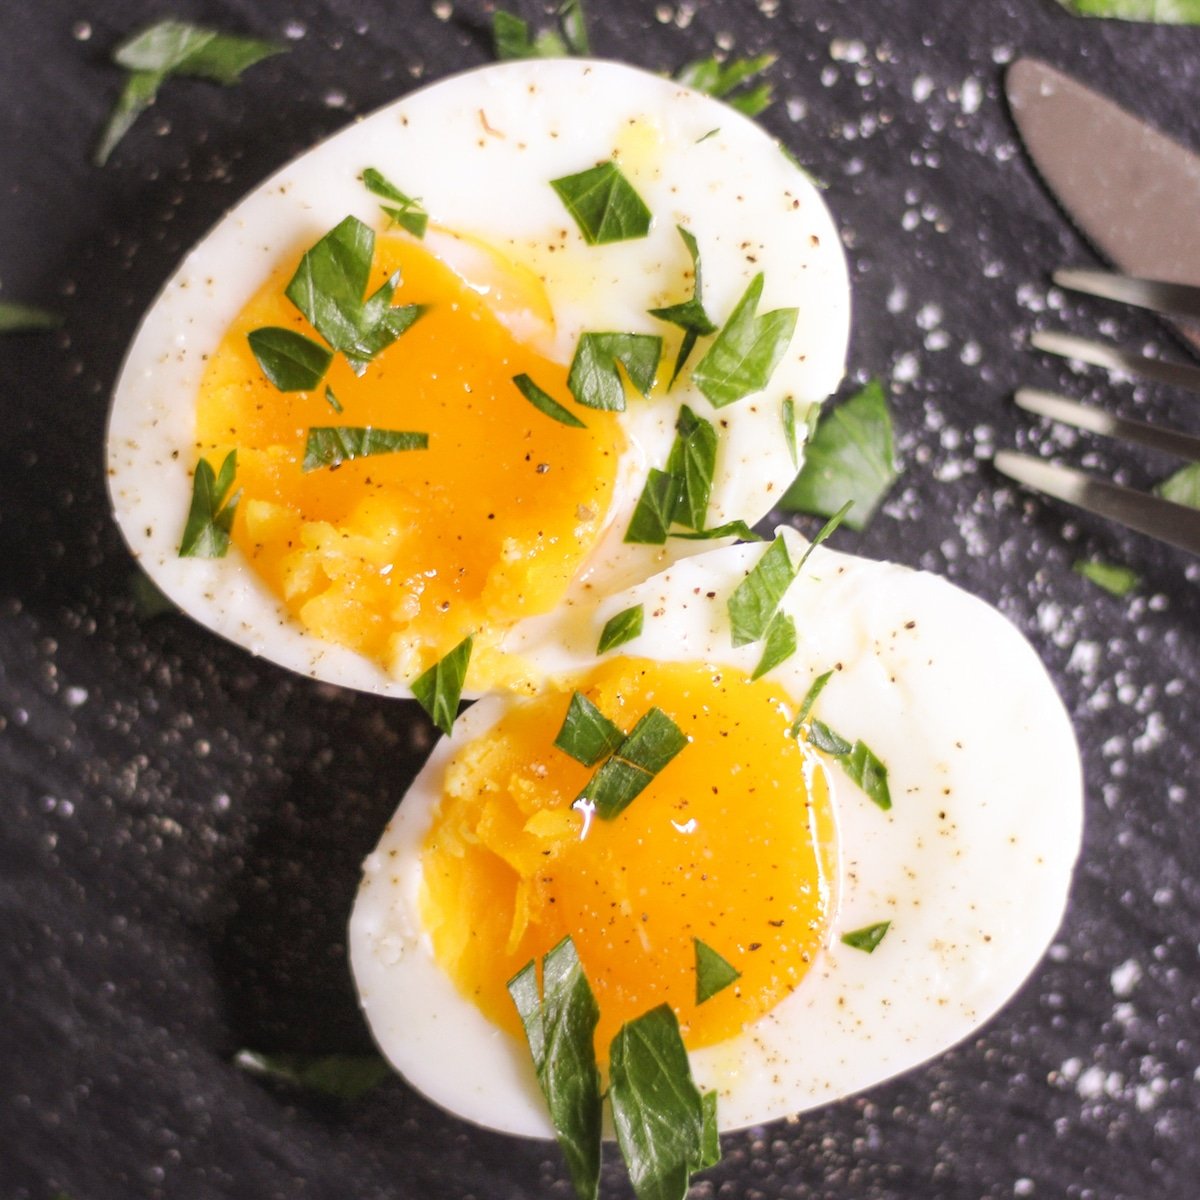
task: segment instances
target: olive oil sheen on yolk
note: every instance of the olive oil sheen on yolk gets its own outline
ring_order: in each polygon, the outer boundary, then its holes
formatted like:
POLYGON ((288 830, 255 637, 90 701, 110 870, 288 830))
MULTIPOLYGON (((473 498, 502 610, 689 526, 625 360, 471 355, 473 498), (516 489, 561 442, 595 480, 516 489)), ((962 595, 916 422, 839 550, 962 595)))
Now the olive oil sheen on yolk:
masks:
POLYGON ((627 733, 651 705, 663 709, 691 740, 638 797, 609 821, 571 807, 593 772, 552 745, 570 699, 570 685, 518 703, 494 727, 456 752, 444 773, 441 799, 422 851, 421 913, 437 959, 457 985, 495 1023, 523 1037, 506 983, 523 966, 571 935, 599 1004, 596 1049, 602 1060, 620 1024, 665 1001, 674 1007, 690 1049, 723 1041, 793 992, 827 937, 835 863, 835 824, 823 774, 789 732, 792 716, 783 693, 766 680, 754 682, 735 670, 708 665, 613 658, 573 684, 627 733), (700 1005, 696 997, 696 938, 725 959, 741 977, 700 1005))
MULTIPOLYGON (((357 377, 339 354, 321 385, 309 392, 280 393, 264 376, 247 343, 248 332, 268 325, 319 337, 283 294, 299 257, 277 270, 234 320, 206 368, 198 404, 196 436, 199 454, 218 464, 229 449, 237 449, 237 488, 243 490, 232 539, 284 606, 312 633, 368 656, 399 678, 413 678, 469 634, 477 635, 471 680, 481 688, 495 681, 488 673, 489 648, 512 621, 553 609, 603 529, 624 438, 614 414, 575 407, 567 389, 565 368, 515 340, 481 295, 420 245, 401 234, 379 234, 368 294, 398 270, 403 278, 392 302, 425 306, 421 317, 357 377), (426 433, 429 447, 364 457, 304 473, 300 468, 310 427, 347 426, 426 433), (586 422, 583 429, 563 425, 534 408, 511 381, 524 373, 586 422), (338 413, 326 396, 326 384, 343 410, 338 413)), ((503 302, 511 309, 524 297, 534 320, 546 321, 547 303, 535 279, 512 270, 503 302)))

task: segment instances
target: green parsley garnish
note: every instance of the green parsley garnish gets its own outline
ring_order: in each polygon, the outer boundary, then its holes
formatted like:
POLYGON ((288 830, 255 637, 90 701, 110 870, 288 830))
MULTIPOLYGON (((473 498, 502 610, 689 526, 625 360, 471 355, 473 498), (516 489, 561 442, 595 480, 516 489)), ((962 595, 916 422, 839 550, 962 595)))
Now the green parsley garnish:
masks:
MULTIPOLYGON (((701 1095, 694 1082, 677 1020, 669 1006, 662 1005, 623 1025, 611 1044, 609 1097, 618 1142, 639 1200, 683 1200, 691 1173, 714 1165, 720 1158, 715 1091, 701 1095)), ((542 963, 542 984, 539 990, 536 961, 531 961, 508 982, 508 989, 523 1023, 535 1069, 578 1200, 594 1200, 598 1193, 601 1150, 603 1097, 593 1041, 599 1015, 596 1000, 569 936, 546 955, 542 963)))
POLYGON ((844 934, 840 939, 842 943, 848 946, 871 954, 880 943, 890 927, 890 921, 882 921, 844 934))
POLYGON ((1096 560, 1079 560, 1074 565, 1074 570, 1093 583, 1117 597, 1123 597, 1139 585, 1140 579, 1137 573, 1128 567, 1096 560))
POLYGON ((810 744, 836 758, 852 781, 880 808, 886 811, 892 807, 887 768, 861 740, 849 741, 822 722, 814 720, 810 723, 808 738, 810 744))
POLYGON ((618 1142, 639 1200, 681 1200, 687 1193, 691 1174, 712 1165, 719 1157, 715 1102, 702 1097, 694 1082, 676 1016, 670 1007, 664 1004, 623 1025, 611 1045, 609 1097, 618 1142))
POLYGON ((830 669, 815 679, 803 699, 794 722, 790 730, 791 736, 799 737, 803 724, 807 719, 817 699, 834 674, 834 670, 830 669))
POLYGON ((591 767, 603 757, 616 751, 625 739, 623 731, 603 714, 595 704, 580 692, 575 691, 572 695, 561 727, 553 744, 558 748, 586 766, 591 767))
POLYGON ((757 314, 757 306, 763 290, 764 276, 760 272, 752 281, 721 330, 692 372, 693 382, 716 408, 723 407, 764 389, 787 348, 796 324, 798 310, 791 308, 757 314))
POLYGON ((343 353, 356 373, 361 375, 372 358, 393 343, 422 313, 418 305, 392 306, 391 302, 399 281, 398 272, 385 281, 378 290, 364 300, 364 293, 369 282, 375 239, 374 231, 353 216, 347 217, 306 252, 284 293, 332 348, 343 353))
POLYGON ((733 93, 741 86, 770 68, 776 60, 776 56, 768 53, 749 58, 735 59, 722 63, 711 57, 694 61, 685 65, 673 76, 678 82, 719 99, 751 117, 757 116, 773 102, 773 86, 768 80, 734 95, 733 93))
POLYGON ((352 1055, 342 1054, 316 1055, 293 1053, 266 1054, 244 1049, 236 1054, 234 1061, 236 1065, 252 1073, 277 1079, 304 1089, 347 1101, 356 1101, 389 1078, 392 1073, 388 1063, 377 1055, 352 1055))
POLYGON ((638 637, 642 632, 644 625, 644 607, 639 603, 616 614, 607 621, 601 633, 596 653, 603 654, 638 637))
POLYGON ((543 30, 531 39, 527 22, 513 14, 498 9, 493 16, 493 38, 496 57, 501 60, 585 56, 590 53, 589 43, 581 0, 564 0, 557 11, 561 32, 553 29, 543 30))
POLYGON ((795 407, 795 400, 789 396, 783 400, 781 413, 785 440, 794 468, 799 468, 799 463, 795 407))
POLYGON ((10 302, 0 302, 0 333, 29 332, 38 332, 58 329, 62 324, 62 317, 47 310, 33 306, 10 302))
POLYGON ((649 231, 653 214, 614 161, 607 161, 583 171, 551 181, 552 186, 577 224, 587 244, 598 245, 644 237, 649 231))
POLYGON ((672 514, 673 522, 698 531, 704 528, 711 494, 717 450, 718 439, 715 427, 685 405, 681 407, 676 424, 677 434, 668 459, 667 470, 677 480, 678 490, 672 514))
POLYGON ((513 377, 512 381, 519 391, 534 407, 547 416, 564 425, 572 427, 585 428, 585 424, 535 383, 529 375, 523 373, 513 377))
POLYGON ((272 326, 252 330, 246 339, 256 360, 270 382, 280 391, 287 392, 312 390, 321 382, 333 358, 332 351, 295 330, 272 326))
POLYGON ((509 981, 507 987, 522 1020, 540 1087, 579 1200, 592 1200, 597 1195, 601 1152, 602 1093, 593 1040, 599 1017, 598 1006, 572 942, 568 936, 543 958, 543 982, 539 993, 536 963, 531 961, 509 981))
POLYGON ((575 806, 592 810, 602 819, 613 819, 629 805, 688 743, 688 738, 668 715, 656 706, 648 710, 600 767, 576 799, 575 806))
POLYGON ((1156 490, 1159 495, 1174 502, 1193 508, 1200 508, 1200 463, 1192 463, 1182 468, 1159 484, 1156 490))
POLYGON ((716 332, 717 327, 709 317, 703 306, 701 269, 698 246, 695 237, 682 226, 676 226, 692 260, 693 294, 688 300, 671 306, 649 310, 650 315, 680 327, 685 332, 675 361, 669 386, 673 385, 695 344, 698 337, 716 332))
POLYGON ((171 76, 192 76, 227 86, 235 84, 246 69, 264 59, 283 52, 285 47, 271 42, 223 34, 210 29, 178 21, 164 20, 139 32, 119 45, 113 54, 113 61, 128 72, 126 83, 104 130, 94 155, 95 165, 102 165, 142 112, 155 102, 159 86, 171 76))
POLYGON ((702 1004, 740 978, 741 973, 716 951, 698 938, 694 938, 696 977, 696 1005, 702 1004))
POLYGON ((325 389, 325 399, 332 409, 339 414, 343 412, 343 407, 331 387, 327 385, 325 389))
POLYGON ((586 56, 591 53, 582 0, 563 0, 557 11, 566 44, 571 56, 586 56))
POLYGON ((656 545, 665 543, 673 514, 678 490, 677 480, 670 472, 651 467, 623 539, 627 543, 656 545))
POLYGON ((468 636, 441 659, 414 680, 411 686, 414 697, 441 731, 449 735, 452 731, 457 712, 473 646, 473 636, 468 636))
POLYGON ((304 473, 323 468, 337 468, 345 462, 365 457, 396 452, 428 448, 428 435, 424 433, 381 429, 369 427, 333 426, 329 427, 311 427, 308 432, 302 468, 304 473))
POLYGON ((797 650, 797 633, 794 621, 790 615, 780 612, 776 612, 768 625, 765 635, 762 655, 751 676, 752 680, 759 678, 789 658, 797 650))
POLYGON ((715 467, 718 438, 713 424, 693 413, 686 405, 681 407, 676 424, 677 435, 669 455, 666 470, 651 469, 623 540, 629 543, 663 544, 673 523, 681 525, 706 537, 721 537, 747 528, 742 522, 733 523, 718 530, 704 530, 715 467))
POLYGON ((652 335, 611 332, 583 332, 580 337, 568 372, 568 388, 575 399, 582 406, 605 411, 623 411, 626 406, 625 388, 618 365, 623 367, 631 382, 641 395, 646 396, 653 385, 661 356, 662 339, 652 335))
POLYGON ((232 525, 241 495, 240 490, 226 501, 236 475, 236 450, 230 450, 224 459, 218 472, 214 472, 209 462, 202 457, 197 463, 193 479, 193 495, 179 550, 179 557, 200 557, 217 558, 224 557, 228 550, 232 525))
POLYGON ((391 202, 380 207, 392 220, 418 239, 423 238, 427 228, 428 214, 421 206, 419 200, 410 197, 389 181, 376 168, 368 168, 363 171, 362 178, 364 184, 371 193, 391 202))
POLYGON ((1088 17, 1106 18, 1167 24, 1200 24, 1200 0, 1060 0, 1061 4, 1077 15, 1088 17))
POLYGON ((862 530, 899 473, 894 450, 892 423, 883 387, 876 379, 846 401, 822 416, 806 447, 803 468, 780 502, 782 509, 827 516, 852 500, 855 512, 845 520, 851 529, 862 530))
POLYGON ((743 520, 739 519, 701 530, 673 531, 668 536, 683 540, 713 540, 732 537, 745 541, 761 541, 766 540, 743 520))
POLYGON ((761 640, 765 636, 778 607, 796 574, 791 562, 786 543, 782 536, 777 536, 731 595, 728 604, 733 646, 737 647, 761 640))
POLYGON ((822 722, 815 719, 811 722, 807 741, 818 749, 837 757, 849 754, 853 748, 853 744, 836 733, 828 726, 822 722))

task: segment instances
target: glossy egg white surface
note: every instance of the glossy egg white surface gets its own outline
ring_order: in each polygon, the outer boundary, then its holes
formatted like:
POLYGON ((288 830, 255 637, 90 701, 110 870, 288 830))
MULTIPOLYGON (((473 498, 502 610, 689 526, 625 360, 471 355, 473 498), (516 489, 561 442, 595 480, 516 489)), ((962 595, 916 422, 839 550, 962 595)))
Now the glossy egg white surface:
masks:
MULTIPOLYGON (((883 812, 830 761, 840 839, 839 901, 828 947, 793 994, 736 1038, 690 1055, 698 1084, 719 1091, 719 1122, 725 1130, 778 1118, 862 1090, 938 1054, 975 1031, 1018 989, 1045 951, 1061 919, 1081 836, 1082 788, 1077 745, 1067 716, 1034 650, 997 611, 935 576, 817 548, 786 595, 782 608, 796 620, 799 650, 770 674, 799 704, 816 676, 836 667, 813 714, 847 738, 863 740, 888 767, 893 808, 883 812), (892 926, 872 955, 840 944, 840 934, 886 919, 892 926)), ((525 1047, 491 1025, 438 967, 419 918, 420 846, 438 801, 438 779, 452 751, 490 726, 512 701, 493 697, 469 709, 421 772, 366 866, 349 933, 352 964, 365 1013, 383 1053, 426 1096, 473 1122, 514 1133, 545 1136, 551 1132, 525 1047)), ((530 652, 551 673, 584 665, 606 618, 636 603, 645 605, 645 630, 619 652, 659 660, 691 659, 754 669, 762 645, 732 648, 726 601, 764 549, 751 543, 705 552, 603 602, 586 640, 530 652)), ((785 529, 793 563, 799 560, 804 539, 785 529)))
POLYGON ((268 592, 235 548, 222 559, 178 558, 196 454, 192 406, 209 353, 272 267, 352 215, 379 229, 387 220, 359 178, 371 166, 421 202, 432 218, 427 247, 483 293, 498 286, 479 243, 543 278, 554 322, 510 312, 505 319, 539 350, 567 363, 583 330, 672 334, 645 310, 684 301, 690 294, 690 260, 676 227, 686 225, 699 243, 706 310, 721 325, 756 274, 766 274, 760 311, 796 306, 800 317, 789 349, 765 390, 716 412, 684 373, 668 395, 664 387, 675 343, 668 337, 659 386, 649 399, 634 396, 622 419, 628 443, 605 531, 571 588, 568 607, 590 609, 594 597, 644 578, 696 544, 674 540, 665 548, 624 545, 622 538, 649 466, 664 466, 681 403, 720 423, 721 437, 708 524, 759 520, 769 511, 797 469, 782 426, 783 400, 793 399, 801 439, 807 407, 824 399, 841 378, 849 321, 848 284, 839 239, 819 192, 761 128, 729 107, 657 76, 620 65, 576 59, 507 63, 456 76, 407 96, 339 133, 278 172, 240 203, 185 259, 144 318, 116 387, 108 433, 109 487, 117 520, 132 550, 159 587, 193 618, 249 649, 298 672, 348 686, 408 696, 408 681, 391 677, 377 664, 305 633, 268 592), (589 248, 548 182, 614 157, 655 215, 647 238, 589 248))

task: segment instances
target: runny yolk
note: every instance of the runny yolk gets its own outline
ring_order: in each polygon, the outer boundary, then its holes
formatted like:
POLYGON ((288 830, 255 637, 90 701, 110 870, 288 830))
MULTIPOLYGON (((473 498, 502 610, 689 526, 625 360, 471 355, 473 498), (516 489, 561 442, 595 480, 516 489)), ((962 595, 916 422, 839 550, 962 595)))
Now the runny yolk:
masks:
MULTIPOLYGON (((207 367, 198 402, 196 443, 214 467, 232 447, 238 449, 236 486, 242 493, 232 537, 268 586, 309 631, 375 659, 399 678, 412 678, 472 632, 477 635, 472 682, 488 687, 486 648, 517 618, 547 611, 557 603, 600 533, 608 508, 624 437, 613 414, 576 408, 568 392, 565 368, 517 342, 480 295, 421 246, 402 235, 378 236, 368 295, 398 269, 403 277, 393 303, 425 305, 425 312, 398 340, 375 358, 360 379, 339 354, 321 385, 309 392, 281 393, 266 378, 247 345, 248 332, 279 325, 320 339, 283 294, 300 255, 274 273, 233 322, 207 367), (347 426, 427 433, 428 449, 381 454, 307 472, 300 470, 309 428, 347 426), (522 373, 585 421, 586 429, 565 426, 534 408, 511 381, 522 373), (326 397, 326 384, 343 411, 326 397)), ((511 288, 531 287, 513 271, 511 288)), ((531 291, 530 309, 546 302, 531 291)))
POLYGON ((571 935, 599 1004, 596 1050, 603 1062, 619 1025, 663 1002, 672 1004, 690 1048, 721 1042, 772 1008, 794 990, 827 937, 835 859, 835 825, 823 776, 789 732, 788 702, 776 686, 723 667, 616 659, 603 663, 576 686, 626 733, 651 705, 663 709, 692 740, 616 818, 588 820, 571 805, 593 772, 552 745, 568 706, 570 687, 519 704, 486 733, 457 751, 444 772, 442 796, 422 851, 421 915, 440 965, 493 1022, 521 1037, 521 1026, 505 984, 522 967, 571 935), (697 1004, 696 939, 740 971, 740 978, 702 1003, 697 1004))

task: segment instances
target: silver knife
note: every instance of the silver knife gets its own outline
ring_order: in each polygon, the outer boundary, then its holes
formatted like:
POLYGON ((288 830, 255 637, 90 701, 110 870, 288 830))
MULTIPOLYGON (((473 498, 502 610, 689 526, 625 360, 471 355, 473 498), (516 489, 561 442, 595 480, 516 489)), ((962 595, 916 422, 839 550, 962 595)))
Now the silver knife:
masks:
MULTIPOLYGON (((1004 81, 1010 109, 1033 163, 1068 215, 1099 251, 1125 274, 1170 282, 1200 284, 1200 156, 1106 98, 1042 61, 1022 58, 1010 66, 1004 81)), ((1180 332, 1200 350, 1200 331, 1181 325, 1180 332)))

